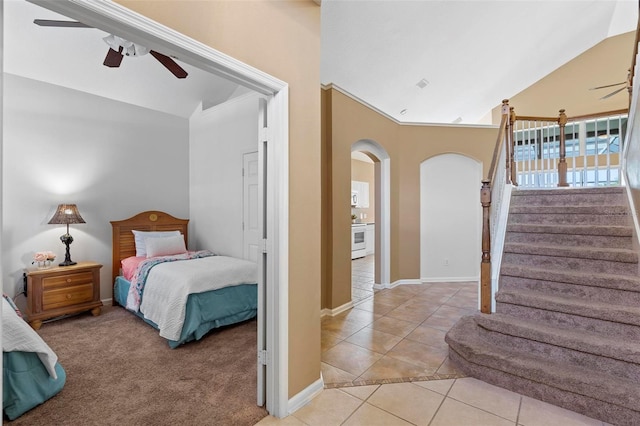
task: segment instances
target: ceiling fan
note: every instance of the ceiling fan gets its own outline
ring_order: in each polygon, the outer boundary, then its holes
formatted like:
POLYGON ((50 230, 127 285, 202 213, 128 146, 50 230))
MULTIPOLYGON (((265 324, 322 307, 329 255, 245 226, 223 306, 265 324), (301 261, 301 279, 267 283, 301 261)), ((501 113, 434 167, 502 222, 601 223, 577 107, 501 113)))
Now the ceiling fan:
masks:
MULTIPOLYGON (((114 68, 119 67, 124 56, 140 56, 149 53, 175 76, 180 79, 186 78, 188 73, 181 67, 170 57, 160 53, 111 34, 103 39, 109 47, 107 54, 103 63, 105 66, 114 68)), ((49 20, 39 19, 35 19, 34 23, 39 26, 50 27, 83 28, 94 28, 78 21, 49 20)))
POLYGON ((627 77, 627 81, 611 84, 595 87, 590 88, 589 90, 596 90, 606 88, 615 87, 617 86, 624 85, 624 87, 619 88, 608 94, 600 98, 599 100, 603 100, 613 96, 618 93, 630 87, 630 70, 628 70, 629 73, 627 77))

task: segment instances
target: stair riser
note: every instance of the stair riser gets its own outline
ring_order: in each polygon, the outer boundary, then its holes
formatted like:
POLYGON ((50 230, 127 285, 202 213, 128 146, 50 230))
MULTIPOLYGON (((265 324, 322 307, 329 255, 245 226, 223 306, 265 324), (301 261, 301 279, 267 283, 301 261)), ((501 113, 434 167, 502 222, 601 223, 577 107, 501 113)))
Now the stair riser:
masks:
POLYGON ((631 218, 627 215, 601 215, 579 214, 561 214, 509 213, 509 224, 545 224, 568 225, 591 225, 595 226, 602 225, 616 225, 620 226, 629 224, 631 218))
POLYGON ((486 329, 482 327, 478 327, 481 337, 499 347, 503 347, 518 348, 518 350, 529 355, 546 357, 547 359, 582 367, 602 371, 606 371, 610 374, 617 376, 623 379, 633 380, 637 381, 640 380, 640 365, 631 362, 627 362, 603 356, 595 355, 571 349, 524 338, 507 335, 486 329))
POLYGON ((467 361, 467 360, 452 348, 450 348, 449 357, 456 367, 466 374, 497 386, 580 413, 590 417, 621 426, 635 426, 640 424, 640 412, 635 411, 563 390, 541 383, 518 376, 522 373, 512 374, 467 361))
POLYGON ((618 305, 633 306, 640 306, 640 292, 626 291, 613 288, 599 287, 538 280, 526 278, 502 275, 500 279, 500 289, 523 289, 536 291, 544 294, 551 295, 586 299, 595 302, 604 302, 618 305))
POLYGON ((625 205, 627 201, 623 193, 609 193, 607 194, 576 194, 572 195, 552 194, 545 195, 527 194, 523 195, 519 194, 512 197, 510 206, 555 206, 578 205, 625 205))
POLYGON ((632 237, 602 236, 562 234, 515 232, 508 231, 505 237, 507 242, 556 245, 561 245, 574 247, 579 246, 587 246, 607 248, 614 248, 633 249, 632 237))
POLYGON ((619 323, 593 318, 589 318, 561 312, 556 312, 535 308, 498 302, 496 305, 496 311, 503 314, 512 315, 519 318, 532 321, 539 321, 552 326, 583 330, 598 333, 602 333, 610 337, 617 336, 621 338, 632 339, 636 340, 640 339, 640 327, 634 325, 619 323))
POLYGON ((531 254, 509 253, 504 253, 502 261, 505 264, 523 265, 545 269, 568 270, 580 272, 609 273, 631 275, 638 273, 638 264, 594 259, 586 259, 546 256, 531 254))

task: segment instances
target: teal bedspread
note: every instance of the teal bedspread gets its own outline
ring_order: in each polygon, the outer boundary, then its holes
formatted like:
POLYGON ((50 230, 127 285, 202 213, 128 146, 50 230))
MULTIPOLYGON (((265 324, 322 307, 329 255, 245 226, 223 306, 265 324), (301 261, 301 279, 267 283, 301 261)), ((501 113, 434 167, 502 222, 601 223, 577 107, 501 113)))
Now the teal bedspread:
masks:
MULTIPOLYGON (((257 284, 243 284, 200 293, 192 294, 188 296, 184 325, 178 341, 167 340, 170 347, 175 348, 184 343, 194 340, 198 340, 211 330, 217 328, 254 318, 257 314, 257 284)), ((120 276, 115 280, 114 297, 117 303, 124 307, 126 303, 130 282, 120 276)), ((144 318, 140 312, 136 314, 158 330, 158 325, 144 318)))
POLYGON ((3 352, 3 411, 9 419, 13 420, 60 392, 66 382, 66 372, 58 362, 55 366, 57 379, 52 379, 37 354, 30 352, 3 352))

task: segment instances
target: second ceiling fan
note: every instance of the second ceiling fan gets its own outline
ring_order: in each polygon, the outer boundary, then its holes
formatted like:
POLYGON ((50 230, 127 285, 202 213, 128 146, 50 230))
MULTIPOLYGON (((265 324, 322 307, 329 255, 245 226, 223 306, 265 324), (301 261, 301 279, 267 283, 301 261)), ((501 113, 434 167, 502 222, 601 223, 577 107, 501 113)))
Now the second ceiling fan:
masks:
MULTIPOLYGON (((119 67, 124 56, 140 56, 149 53, 176 77, 182 79, 186 78, 188 73, 170 57, 112 34, 103 39, 109 47, 108 51, 103 64, 109 67, 119 67)), ((37 25, 47 27, 82 28, 95 28, 81 22, 73 21, 35 19, 34 22, 37 25)))

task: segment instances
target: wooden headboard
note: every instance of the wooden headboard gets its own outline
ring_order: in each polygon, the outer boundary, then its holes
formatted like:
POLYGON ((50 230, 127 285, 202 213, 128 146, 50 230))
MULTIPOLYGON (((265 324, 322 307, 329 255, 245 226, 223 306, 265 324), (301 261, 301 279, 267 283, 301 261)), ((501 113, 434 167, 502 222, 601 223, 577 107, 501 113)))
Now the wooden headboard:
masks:
POLYGON ((120 273, 121 263, 122 259, 136 255, 134 236, 131 230, 150 231, 168 231, 179 230, 184 236, 186 245, 188 246, 188 219, 182 219, 176 218, 164 212, 158 211, 145 211, 125 220, 115 221, 111 221, 112 229, 112 296, 116 278, 120 273))

